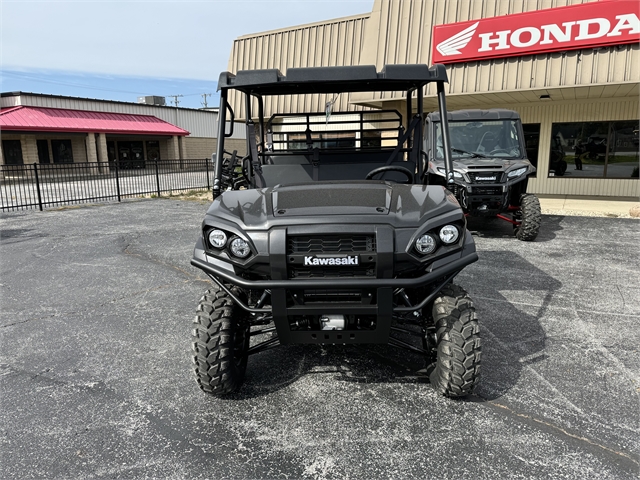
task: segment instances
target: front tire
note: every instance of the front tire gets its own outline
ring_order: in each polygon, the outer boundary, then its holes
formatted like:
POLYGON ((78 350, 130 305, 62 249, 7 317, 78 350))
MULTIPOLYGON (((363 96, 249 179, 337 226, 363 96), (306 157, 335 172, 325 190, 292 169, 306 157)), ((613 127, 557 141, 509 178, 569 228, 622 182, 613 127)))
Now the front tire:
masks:
POLYGON ((246 314, 237 307, 229 295, 218 287, 214 286, 201 297, 194 320, 193 339, 192 349, 197 383, 204 392, 216 396, 221 396, 237 392, 243 383, 247 364, 250 334, 249 325, 246 314))
POLYGON ((430 382, 437 391, 448 397, 463 397, 471 393, 479 380, 481 357, 481 341, 479 331, 479 326, 472 301, 464 289, 454 284, 449 284, 440 292, 440 296, 433 303, 433 318, 435 323, 437 352, 433 370, 430 375, 430 382))
POLYGON ((541 209, 539 200, 534 194, 522 194, 520 201, 521 222, 519 226, 514 227, 514 231, 516 238, 522 241, 533 241, 538 235, 542 219, 541 216, 541 209))

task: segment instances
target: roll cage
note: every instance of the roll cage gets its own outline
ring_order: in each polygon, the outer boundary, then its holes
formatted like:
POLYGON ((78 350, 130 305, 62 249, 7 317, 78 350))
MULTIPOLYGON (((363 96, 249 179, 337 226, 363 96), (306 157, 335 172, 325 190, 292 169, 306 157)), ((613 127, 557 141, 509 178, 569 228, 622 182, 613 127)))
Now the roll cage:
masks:
MULTIPOLYGON (((448 80, 444 65, 386 65, 379 73, 374 66, 314 67, 288 69, 286 76, 276 69, 239 71, 236 75, 225 71, 220 75, 218 86, 220 97, 218 142, 215 158, 215 175, 213 185, 213 199, 222 194, 225 154, 232 159, 230 169, 235 170, 236 155, 225 151, 225 139, 233 134, 234 111, 228 101, 229 91, 235 90, 244 94, 245 114, 247 129, 247 156, 241 159, 242 170, 250 186, 261 186, 262 166, 272 163, 276 154, 292 155, 296 153, 304 153, 314 169, 313 180, 323 180, 316 173, 320 151, 331 150, 331 162, 338 163, 357 152, 370 159, 374 151, 378 164, 389 166, 397 160, 407 159, 415 166, 417 178, 421 180, 425 173, 422 147, 424 134, 423 87, 432 82, 436 83, 439 108, 443 122, 443 139, 447 184, 453 186, 454 182, 446 108, 444 85, 448 80), (395 115, 393 111, 374 110, 365 112, 337 112, 332 115, 350 115, 343 123, 359 125, 358 144, 348 145, 335 141, 332 145, 323 144, 322 136, 312 131, 311 126, 322 124, 321 112, 290 115, 276 114, 265 120, 264 113, 264 96, 277 95, 312 94, 334 94, 358 92, 389 92, 406 91, 408 128, 404 131, 397 111, 398 132, 395 145, 367 145, 363 125, 377 122, 365 116, 376 114, 388 114, 395 115), (305 129, 296 131, 297 148, 291 148, 290 138, 276 138, 276 119, 288 118, 295 120, 287 122, 289 127, 296 123, 305 129), (258 108, 256 125, 253 120, 252 98, 256 100, 258 108), (415 91, 417 99, 417 113, 412 115, 412 97, 415 91), (226 132, 227 119, 232 123, 230 131, 226 132), (285 142, 288 148, 279 148, 285 142)), ((389 130, 389 118, 380 119, 382 131, 389 130)))

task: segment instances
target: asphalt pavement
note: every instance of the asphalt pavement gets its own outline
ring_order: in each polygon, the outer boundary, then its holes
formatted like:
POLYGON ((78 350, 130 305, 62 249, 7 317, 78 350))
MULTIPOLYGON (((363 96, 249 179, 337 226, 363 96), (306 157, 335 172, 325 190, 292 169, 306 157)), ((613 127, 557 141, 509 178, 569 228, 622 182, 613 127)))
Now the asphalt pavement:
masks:
POLYGON ((197 388, 190 358, 190 326, 199 299, 209 283, 189 262, 207 204, 167 199, 152 199, 65 209, 0 214, 1 305, 0 330, 0 479, 220 479, 330 479, 427 478, 450 479, 542 478, 565 479, 637 479, 640 472, 640 254, 640 222, 636 219, 545 216, 539 240, 528 244, 514 240, 507 222, 470 220, 481 260, 462 271, 455 282, 467 289, 476 303, 483 339, 482 380, 475 393, 465 401, 441 398, 420 374, 421 357, 385 346, 284 346, 251 356, 242 392, 224 400, 208 397, 197 388))

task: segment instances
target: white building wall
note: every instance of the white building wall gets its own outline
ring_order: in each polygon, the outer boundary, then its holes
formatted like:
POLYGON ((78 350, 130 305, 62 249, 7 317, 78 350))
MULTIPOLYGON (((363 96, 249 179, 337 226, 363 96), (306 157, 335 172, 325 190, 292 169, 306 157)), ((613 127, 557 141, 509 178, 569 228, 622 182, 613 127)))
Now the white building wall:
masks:
MULTIPOLYGON (((525 123, 541 123, 538 176, 530 182, 530 191, 542 194, 638 197, 640 181, 636 179, 622 179, 547 177, 552 123, 557 122, 629 120, 639 119, 640 69, 640 44, 634 44, 595 49, 587 49, 447 65, 449 80, 447 104, 450 110, 468 108, 504 108, 517 110, 525 123), (540 95, 550 95, 551 100, 541 100, 540 95)), ((433 27, 438 25, 587 3, 594 0, 376 0, 370 14, 243 36, 235 40, 229 62, 229 71, 235 72, 242 69, 279 68, 284 74, 289 67, 345 65, 375 65, 379 70, 386 64, 422 63, 431 64, 431 38, 433 27)), ((382 108, 395 108, 404 113, 404 93, 376 94, 352 94, 346 106, 344 97, 339 99, 338 110, 357 109, 354 103, 382 108)), ((266 103, 268 112, 275 108, 283 112, 322 111, 326 97, 300 96, 266 103)), ((436 110, 435 88, 428 87, 424 111, 436 110)), ((240 106, 239 98, 231 97, 235 108, 240 106)))

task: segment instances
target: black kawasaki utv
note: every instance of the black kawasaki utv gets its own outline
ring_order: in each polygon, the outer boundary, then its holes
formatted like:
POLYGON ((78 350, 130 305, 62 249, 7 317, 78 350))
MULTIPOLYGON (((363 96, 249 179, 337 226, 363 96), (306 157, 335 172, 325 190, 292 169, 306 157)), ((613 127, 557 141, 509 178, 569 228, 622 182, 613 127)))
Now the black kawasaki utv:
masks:
MULTIPOLYGON (((215 159, 214 200, 205 217, 191 263, 211 277, 213 285, 200 300, 195 319, 193 342, 196 379, 202 390, 215 396, 236 392, 242 384, 249 355, 283 344, 388 344, 424 355, 431 383, 445 396, 457 397, 469 394, 478 382, 481 351, 479 329, 473 304, 466 292, 451 281, 466 266, 478 259, 474 242, 466 227, 465 216, 454 196, 442 186, 424 186, 422 89, 431 81, 437 84, 439 108, 445 112, 444 84, 448 79, 443 65, 388 65, 379 73, 374 66, 291 68, 284 77, 278 70, 241 71, 236 74, 222 73, 218 84, 221 91, 218 144, 215 159), (417 100, 418 112, 403 119, 399 111, 381 110, 331 112, 336 96, 353 92, 385 92, 406 91, 408 106, 417 100), (330 100, 322 112, 264 115, 265 97, 325 93, 330 100), (235 116, 227 100, 232 89, 244 97, 248 156, 242 157, 225 150, 225 122, 235 116), (416 345, 407 340, 408 333, 420 338, 416 345)), ((445 121, 445 164, 450 166, 445 121)), ((277 106, 278 97, 268 103, 277 106)))
MULTIPOLYGON (((525 241, 532 241, 537 237, 541 222, 541 212, 539 200, 535 195, 526 193, 529 176, 537 171, 527 158, 522 125, 519 115, 512 110, 492 109, 488 110, 464 110, 448 112, 447 116, 451 141, 451 153, 453 161, 453 173, 455 185, 452 190, 467 215, 476 216, 495 216, 512 224, 516 238, 525 241)), ((442 137, 441 112, 427 114, 425 148, 428 159, 427 183, 431 185, 443 185, 447 183, 442 137)))

